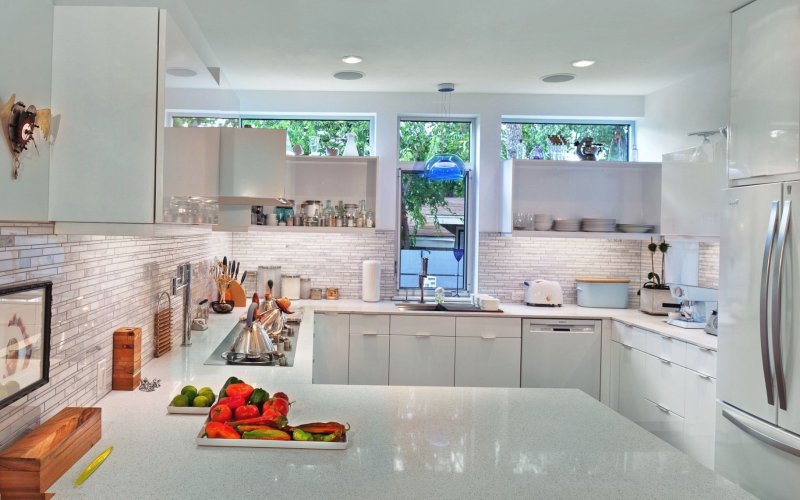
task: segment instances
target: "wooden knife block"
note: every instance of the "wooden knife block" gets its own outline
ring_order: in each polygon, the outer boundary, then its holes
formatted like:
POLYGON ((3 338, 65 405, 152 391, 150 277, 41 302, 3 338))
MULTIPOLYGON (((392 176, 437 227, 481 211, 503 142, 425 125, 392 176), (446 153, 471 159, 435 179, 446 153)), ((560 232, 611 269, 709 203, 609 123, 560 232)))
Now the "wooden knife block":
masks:
POLYGON ((3 500, 36 499, 45 499, 53 497, 45 491, 79 460, 101 437, 101 408, 92 408, 69 407, 62 410, 44 423, 14 443, 0 454, 0 494, 3 500))
POLYGON ((141 340, 142 335, 141 328, 135 327, 121 327, 114 331, 113 337, 112 390, 125 390, 132 391, 139 387, 141 380, 141 340))
POLYGON ((231 299, 234 303, 234 307, 247 307, 247 299, 245 291, 241 285, 238 282, 234 281, 228 286, 228 290, 231 299))

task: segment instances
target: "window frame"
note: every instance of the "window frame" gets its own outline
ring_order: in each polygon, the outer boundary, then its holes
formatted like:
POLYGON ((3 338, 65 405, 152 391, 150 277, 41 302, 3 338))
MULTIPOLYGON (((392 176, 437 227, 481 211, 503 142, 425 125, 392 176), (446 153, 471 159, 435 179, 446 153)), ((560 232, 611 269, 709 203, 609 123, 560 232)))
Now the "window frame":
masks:
POLYGON ((372 152, 376 152, 376 133, 375 114, 367 113, 337 114, 315 113, 306 114, 300 113, 271 113, 251 113, 241 114, 239 118, 240 127, 244 120, 283 120, 314 121, 369 121, 369 139, 367 144, 372 152))
MULTIPOLYGON (((600 126, 607 125, 611 126, 620 125, 624 125, 629 127, 628 148, 628 162, 632 161, 633 151, 637 148, 636 131, 636 122, 632 119, 607 119, 595 117, 578 119, 562 118, 540 117, 509 115, 502 115, 500 122, 502 131, 502 125, 507 124, 527 124, 556 125, 596 125, 600 126)), ((498 155, 503 162, 502 153, 502 144, 498 155)), ((609 160, 603 160, 604 162, 609 160)))
MULTIPOLYGON (((478 256, 477 215, 472 213, 478 203, 477 161, 478 125, 478 117, 473 115, 450 115, 445 118, 439 115, 411 114, 409 115, 398 115, 396 123, 396 156, 395 161, 397 165, 395 207, 396 214, 395 221, 395 239, 394 284, 395 292, 393 300, 405 300, 413 297, 419 299, 418 289, 411 293, 412 288, 401 288, 400 258, 401 250, 402 212, 400 206, 402 199, 401 179, 403 173, 424 172, 425 161, 408 162, 399 160, 400 142, 400 123, 406 121, 445 122, 455 122, 470 123, 470 140, 469 144, 470 156, 470 161, 465 161, 465 233, 464 237, 465 245, 465 255, 463 261, 463 287, 458 291, 466 292, 468 296, 474 292, 476 270, 472 264, 478 256)), ((447 293, 454 290, 448 288, 447 293)))

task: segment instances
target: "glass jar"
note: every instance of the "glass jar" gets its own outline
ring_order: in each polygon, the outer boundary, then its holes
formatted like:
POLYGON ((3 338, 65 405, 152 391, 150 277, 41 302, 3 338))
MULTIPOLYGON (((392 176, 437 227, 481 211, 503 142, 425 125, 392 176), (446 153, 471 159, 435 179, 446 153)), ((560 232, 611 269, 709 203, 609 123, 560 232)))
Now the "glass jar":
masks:
POLYGON ((321 206, 321 201, 317 200, 306 200, 305 205, 306 213, 311 217, 318 217, 321 206))
POLYGON ((323 214, 324 226, 331 226, 331 220, 333 217, 334 212, 331 204, 331 200, 326 200, 326 205, 322 212, 323 214))
POLYGON ((372 210, 368 210, 370 211, 367 211, 366 220, 366 226, 364 227, 370 228, 374 228, 375 226, 375 220, 374 213, 372 210))
POLYGON ((310 299, 313 300, 321 300, 322 298, 322 288, 317 288, 315 287, 310 289, 310 299))
POLYGON ((358 217, 357 215, 358 211, 358 206, 355 204, 345 204, 344 207, 345 210, 346 224, 347 227, 356 227, 356 221, 358 217))
POLYGON ((307 277, 301 277, 300 282, 300 299, 309 299, 311 291, 311 279, 307 277))
POLYGON ((337 287, 330 287, 326 288, 326 299, 329 300, 338 300, 339 298, 339 288, 337 287))

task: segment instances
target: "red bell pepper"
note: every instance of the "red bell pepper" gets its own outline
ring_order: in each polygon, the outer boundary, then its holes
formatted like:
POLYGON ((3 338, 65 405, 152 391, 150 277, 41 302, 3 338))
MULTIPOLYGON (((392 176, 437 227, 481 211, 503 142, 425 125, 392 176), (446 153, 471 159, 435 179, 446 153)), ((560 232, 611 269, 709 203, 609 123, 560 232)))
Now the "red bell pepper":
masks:
POLYGON ((280 414, 284 416, 288 415, 289 409, 289 404, 286 399, 275 397, 270 402, 269 408, 273 409, 280 414))
POLYGON ((246 398, 239 396, 229 396, 220 399, 217 403, 218 404, 226 405, 227 406, 234 410, 237 408, 246 404, 246 398))
POLYGON ((227 424, 233 427, 241 425, 269 425, 279 427, 285 425, 286 419, 285 417, 274 410, 270 408, 266 408, 261 416, 257 417, 233 421, 227 422, 227 424))
POLYGON ((242 420, 250 418, 254 418, 260 416, 260 411, 256 405, 245 405, 237 407, 234 413, 236 420, 242 420))
POLYGON ((228 439, 240 439, 241 437, 239 433, 235 429, 220 422, 208 422, 205 427, 206 434, 208 438, 217 439, 215 438, 228 439))
POLYGON ((232 397, 241 397, 245 400, 247 400, 254 390, 253 386, 245 383, 238 383, 227 386, 226 391, 226 395, 232 397))

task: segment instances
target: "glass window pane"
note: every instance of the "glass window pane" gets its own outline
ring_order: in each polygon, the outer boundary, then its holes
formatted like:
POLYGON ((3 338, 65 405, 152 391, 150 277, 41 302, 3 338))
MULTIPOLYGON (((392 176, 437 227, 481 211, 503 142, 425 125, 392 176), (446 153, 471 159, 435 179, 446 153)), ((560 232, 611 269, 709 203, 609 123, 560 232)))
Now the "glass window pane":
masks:
POLYGON ((526 158, 535 158, 539 153, 545 159, 579 159, 576 153, 574 143, 588 137, 593 138, 593 143, 603 145, 596 157, 598 161, 629 161, 630 124, 548 123, 526 123, 504 122, 501 126, 501 159, 517 158, 517 150, 520 139, 524 145, 526 158), (559 140, 567 145, 558 147, 559 140))
POLYGON ((466 162, 470 162, 471 138, 471 122, 445 121, 401 121, 399 127, 400 138, 399 149, 399 160, 407 162, 421 162, 426 161, 435 154, 456 154, 466 162))
POLYGON ((184 117, 172 116, 172 127, 222 127, 231 128, 238 127, 238 118, 197 117, 184 117))
POLYGON ((337 149, 339 155, 343 153, 346 141, 345 133, 352 132, 356 134, 356 146, 360 156, 370 156, 369 146, 370 142, 370 120, 331 120, 277 119, 242 119, 242 127, 250 125, 254 128, 285 129, 292 145, 299 145, 303 148, 304 154, 318 153, 325 156, 327 148, 337 149))

